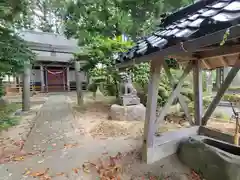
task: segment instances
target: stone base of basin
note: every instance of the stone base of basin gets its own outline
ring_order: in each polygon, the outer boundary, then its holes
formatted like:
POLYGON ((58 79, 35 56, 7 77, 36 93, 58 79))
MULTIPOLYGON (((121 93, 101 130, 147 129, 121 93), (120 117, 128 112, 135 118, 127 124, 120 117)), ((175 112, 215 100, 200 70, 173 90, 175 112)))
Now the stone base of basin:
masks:
POLYGON ((196 172, 203 176, 204 179, 209 180, 240 180, 240 147, 235 146, 227 143, 206 137, 202 136, 194 136, 187 139, 181 140, 177 153, 180 160, 181 161, 196 172))

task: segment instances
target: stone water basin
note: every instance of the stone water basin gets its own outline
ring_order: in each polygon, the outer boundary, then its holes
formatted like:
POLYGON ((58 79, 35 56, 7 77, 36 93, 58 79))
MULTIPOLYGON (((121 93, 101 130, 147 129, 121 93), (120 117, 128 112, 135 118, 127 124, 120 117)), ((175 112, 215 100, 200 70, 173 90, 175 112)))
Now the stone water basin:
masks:
POLYGON ((190 168, 201 175, 204 179, 209 180, 240 180, 240 147, 221 141, 204 136, 193 136, 186 139, 183 139, 180 143, 177 154, 180 160, 181 161, 190 168))

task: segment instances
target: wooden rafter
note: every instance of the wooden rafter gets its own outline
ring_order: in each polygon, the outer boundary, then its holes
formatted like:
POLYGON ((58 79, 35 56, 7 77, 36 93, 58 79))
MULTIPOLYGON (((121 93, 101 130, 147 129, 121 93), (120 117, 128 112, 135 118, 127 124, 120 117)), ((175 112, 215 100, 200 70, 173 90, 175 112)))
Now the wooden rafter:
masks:
POLYGON ((208 69, 211 69, 211 66, 207 59, 203 59, 202 62, 202 63, 204 66, 205 67, 208 69))
POLYGON ((207 59, 217 57, 227 56, 233 54, 238 54, 240 51, 240 45, 238 44, 233 46, 234 45, 228 46, 230 45, 223 46, 219 46, 215 48, 212 50, 204 51, 196 53, 195 52, 195 56, 196 56, 201 59, 207 59))

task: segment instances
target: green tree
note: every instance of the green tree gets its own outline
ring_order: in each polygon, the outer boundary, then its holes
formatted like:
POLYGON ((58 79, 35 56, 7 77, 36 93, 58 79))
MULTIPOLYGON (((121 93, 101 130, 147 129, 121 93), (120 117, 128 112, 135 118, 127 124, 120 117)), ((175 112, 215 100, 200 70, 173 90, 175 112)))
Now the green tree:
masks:
MULTIPOLYGON (((17 36, 13 29, 13 26, 15 18, 18 17, 19 13, 24 11, 25 6, 26 2, 22 0, 14 0, 10 1, 8 0, 4 0, 0 5, 0 14, 1 18, 0 23, 0 86, 3 86, 2 85, 1 80, 2 82, 2 77, 7 74, 12 74, 20 72, 22 69, 25 61, 30 61, 34 59, 34 55, 22 39, 17 36)), ((2 88, 0 87, 0 96, 2 96, 2 88)))
POLYGON ((89 38, 99 35, 110 37, 117 36, 122 34, 126 34, 133 39, 135 39, 140 36, 145 35, 151 31, 159 22, 160 18, 160 14, 178 8, 182 6, 190 3, 190 0, 181 0, 176 2, 176 0, 170 0, 166 1, 158 0, 131 0, 133 1, 125 0, 89 0, 85 1, 77 0, 71 0, 67 5, 67 12, 65 16, 65 34, 70 37, 74 37, 79 39, 84 42, 89 40, 89 38))
POLYGON ((16 28, 20 29, 24 28, 25 29, 38 29, 44 32, 49 32, 62 33, 63 31, 63 20, 65 12, 65 7, 67 3, 66 0, 29 0, 26 4, 26 6, 25 10, 21 12, 19 16, 16 20, 15 25, 16 28))
POLYGON ((101 36, 95 36, 92 41, 84 47, 84 50, 80 53, 76 55, 76 59, 79 59, 87 53, 88 59, 87 64, 82 68, 83 70, 88 72, 91 77, 93 81, 94 85, 92 85, 93 89, 91 90, 95 91, 97 89, 96 85, 101 83, 99 82, 104 82, 103 86, 108 87, 113 89, 113 87, 116 94, 114 95, 118 96, 118 84, 119 80, 118 71, 115 66, 115 59, 118 52, 125 51, 126 49, 127 48, 131 46, 131 42, 124 42, 119 38, 113 38, 115 39, 108 38, 101 36), (109 85, 114 85, 110 87, 109 85))

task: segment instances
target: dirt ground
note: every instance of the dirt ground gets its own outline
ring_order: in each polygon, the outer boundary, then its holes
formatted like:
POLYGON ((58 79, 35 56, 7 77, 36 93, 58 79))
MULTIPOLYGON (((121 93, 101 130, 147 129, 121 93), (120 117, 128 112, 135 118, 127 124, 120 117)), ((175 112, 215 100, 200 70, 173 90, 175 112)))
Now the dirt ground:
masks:
MULTIPOLYGON (((1 162, 1 157, 5 157, 14 154, 18 153, 22 153, 21 151, 26 140, 29 134, 29 133, 34 125, 35 121, 34 121, 37 115, 46 99, 46 95, 38 95, 36 96, 31 98, 31 110, 28 112, 21 112, 21 109, 17 110, 19 114, 16 116, 19 120, 19 124, 6 130, 1 131, 0 134, 0 164, 1 162)), ((16 95, 14 96, 7 96, 6 99, 8 99, 10 103, 11 102, 17 103, 21 103, 21 97, 20 95, 16 95)))
MULTIPOLYGON (((80 108, 81 107, 76 106, 76 97, 75 93, 69 93, 65 96, 69 97, 69 102, 72 108, 73 120, 71 123, 74 132, 66 132, 68 137, 77 141, 77 146, 71 143, 64 145, 64 153, 72 154, 76 160, 78 156, 81 158, 85 156, 93 156, 87 160, 89 160, 85 167, 83 166, 78 169, 74 163, 80 163, 68 159, 64 160, 66 165, 72 169, 72 175, 70 179, 69 172, 60 172, 56 173, 55 178, 64 176, 65 178, 74 180, 77 179, 91 180, 109 173, 116 173, 116 178, 119 174, 119 179, 126 180, 181 180, 201 180, 198 176, 188 168, 179 162, 179 161, 175 155, 164 159, 151 165, 141 164, 140 155, 144 123, 145 122, 131 121, 132 122, 110 120, 108 116, 110 107, 114 102, 114 98, 99 96, 98 95, 95 101, 90 94, 86 94, 84 106, 80 108), (74 176, 81 171, 83 172, 82 178, 74 176)), ((41 103, 32 106, 32 111, 22 116, 21 122, 18 126, 11 128, 7 131, 1 133, 1 139, 0 137, 1 146, 12 148, 21 146, 21 141, 28 136, 27 135, 34 123, 34 118, 42 105, 41 103)), ((189 127, 188 123, 184 122, 182 118, 170 116, 169 121, 162 124, 158 132, 162 133, 168 131, 173 131, 182 127, 189 127)), ((213 121, 209 121, 208 127, 217 128, 223 131, 233 131, 234 127, 233 123, 213 121)), ((54 152, 46 152, 55 158, 59 158, 58 155, 62 150, 54 152), (55 152, 55 155, 50 154, 55 152)), ((36 98, 37 100, 47 98, 44 94, 44 98, 38 95, 36 98)), ((45 159, 46 163, 50 163, 55 161, 45 159)), ((33 162, 36 157, 31 157, 33 162)), ((42 165, 40 164, 38 159, 38 166, 42 165)), ((101 180, 106 180, 102 178, 101 180)))

